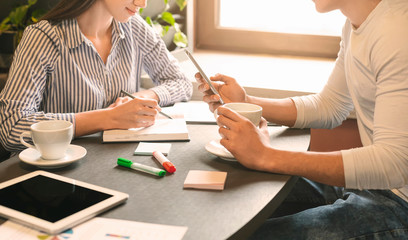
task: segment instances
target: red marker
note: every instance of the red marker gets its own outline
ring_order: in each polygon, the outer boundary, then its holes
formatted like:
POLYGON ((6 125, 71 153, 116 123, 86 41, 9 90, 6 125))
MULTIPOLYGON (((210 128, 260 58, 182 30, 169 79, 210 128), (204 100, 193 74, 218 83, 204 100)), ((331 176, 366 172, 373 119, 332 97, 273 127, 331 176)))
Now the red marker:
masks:
POLYGON ((176 170, 175 166, 160 152, 158 151, 154 151, 153 154, 154 157, 160 162, 167 172, 172 173, 174 173, 176 170))

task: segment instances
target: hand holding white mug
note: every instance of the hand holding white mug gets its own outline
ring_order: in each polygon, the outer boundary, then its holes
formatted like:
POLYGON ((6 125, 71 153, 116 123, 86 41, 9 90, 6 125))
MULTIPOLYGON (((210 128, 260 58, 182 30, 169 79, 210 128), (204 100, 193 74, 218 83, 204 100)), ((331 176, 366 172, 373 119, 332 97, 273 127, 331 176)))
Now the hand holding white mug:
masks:
MULTIPOLYGON (((232 102, 234 103, 227 103, 223 105, 222 106, 230 109, 245 117, 251 121, 255 126, 259 126, 260 120, 261 122, 262 112, 262 107, 254 104, 248 103, 236 102, 232 102)), ((217 118, 217 110, 215 110, 214 113, 215 118, 217 118)))
POLYGON ((73 137, 73 126, 71 122, 62 120, 50 120, 48 121, 42 121, 31 125, 31 131, 23 132, 20 136, 20 142, 24 145, 30 148, 36 149, 40 153, 42 158, 46 160, 59 159, 64 157, 67 149, 70 144, 73 137), (32 138, 34 145, 32 145, 24 141, 24 137, 32 138))

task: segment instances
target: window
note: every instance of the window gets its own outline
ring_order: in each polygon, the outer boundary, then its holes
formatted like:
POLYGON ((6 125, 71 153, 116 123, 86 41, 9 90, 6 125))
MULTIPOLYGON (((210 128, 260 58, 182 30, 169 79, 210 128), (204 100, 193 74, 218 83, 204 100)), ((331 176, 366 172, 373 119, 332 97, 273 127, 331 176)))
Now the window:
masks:
POLYGON ((322 57, 336 58, 339 48, 339 43, 342 26, 346 18, 338 11, 322 14, 315 11, 313 2, 308 0, 196 0, 195 6, 196 22, 196 48, 237 51, 256 53, 264 53, 288 55, 322 57))

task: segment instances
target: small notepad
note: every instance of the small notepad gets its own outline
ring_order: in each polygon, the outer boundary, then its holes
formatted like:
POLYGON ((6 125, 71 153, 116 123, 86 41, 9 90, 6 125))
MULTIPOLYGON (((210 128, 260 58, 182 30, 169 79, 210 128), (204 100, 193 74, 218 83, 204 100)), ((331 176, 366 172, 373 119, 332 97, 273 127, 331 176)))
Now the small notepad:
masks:
POLYGON ((184 188, 208 189, 213 190, 223 190, 224 188, 225 183, 227 175, 227 172, 212 171, 190 170, 185 180, 184 184, 184 188))
POLYGON ((153 152, 155 151, 159 151, 164 154, 163 155, 167 156, 169 153, 171 147, 171 143, 156 143, 144 142, 140 142, 136 149, 135 150, 134 155, 142 155, 146 156, 153 155, 153 152))

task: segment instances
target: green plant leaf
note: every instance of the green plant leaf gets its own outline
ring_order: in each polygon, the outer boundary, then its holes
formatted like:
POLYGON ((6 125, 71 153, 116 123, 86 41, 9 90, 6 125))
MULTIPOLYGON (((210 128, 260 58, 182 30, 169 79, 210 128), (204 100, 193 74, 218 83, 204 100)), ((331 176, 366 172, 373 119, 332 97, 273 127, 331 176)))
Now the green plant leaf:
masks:
POLYGON ((37 0, 28 0, 28 3, 29 7, 37 3, 37 0))
POLYGON ((26 16, 29 7, 28 5, 24 5, 20 7, 18 7, 13 11, 9 14, 11 23, 13 23, 18 28, 20 28, 23 24, 24 19, 26 16))
POLYGON ((170 28, 170 26, 163 26, 163 35, 162 33, 163 36, 166 35, 170 28))
MULTIPOLYGON (((187 37, 182 31, 181 33, 180 27, 176 21, 172 13, 168 11, 170 8, 169 0, 163 0, 165 5, 165 9, 159 14, 154 16, 143 16, 148 24, 152 26, 155 31, 163 38, 167 34, 169 34, 170 27, 174 27, 176 32, 173 37, 173 41, 177 47, 182 47, 182 48, 186 47, 188 43, 187 37)), ((175 1, 181 12, 186 6, 188 1, 188 0, 177 0, 175 1)), ((139 9, 139 13, 142 13, 143 9, 139 9)), ((173 32, 175 31, 170 31, 173 32)))
POLYGON ((37 22, 40 17, 45 13, 45 10, 38 9, 33 11, 31 16, 28 16, 29 8, 38 2, 35 0, 27 0, 27 4, 16 7, 10 11, 8 16, 0 23, 0 34, 6 31, 12 31, 16 33, 15 36, 14 47, 16 47, 20 40, 23 34, 24 30, 29 24, 37 22))
POLYGON ((160 17, 162 20, 173 26, 174 26, 175 22, 175 20, 173 16, 170 12, 163 12, 160 17))
POLYGON ((46 11, 42 9, 37 9, 33 11, 31 17, 31 21, 34 23, 38 22, 38 21, 41 17, 42 16, 46 13, 46 11))
POLYGON ((10 27, 10 24, 7 24, 10 22, 10 18, 8 17, 6 17, 0 24, 0 34, 10 29, 11 25, 10 27))
POLYGON ((176 0, 176 2, 181 12, 184 8, 185 8, 187 4, 187 0, 176 0))
POLYGON ((146 17, 145 21, 151 26, 153 26, 153 25, 152 21, 150 17, 146 17))
POLYGON ((187 47, 188 43, 188 41, 187 37, 184 33, 180 31, 181 32, 176 32, 174 36, 173 41, 176 45, 177 46, 183 48, 187 47))

